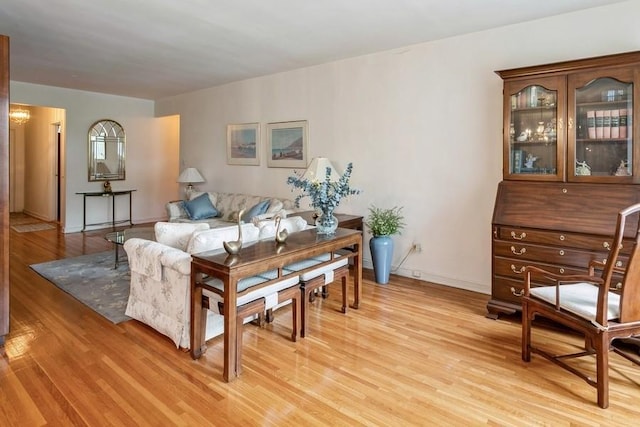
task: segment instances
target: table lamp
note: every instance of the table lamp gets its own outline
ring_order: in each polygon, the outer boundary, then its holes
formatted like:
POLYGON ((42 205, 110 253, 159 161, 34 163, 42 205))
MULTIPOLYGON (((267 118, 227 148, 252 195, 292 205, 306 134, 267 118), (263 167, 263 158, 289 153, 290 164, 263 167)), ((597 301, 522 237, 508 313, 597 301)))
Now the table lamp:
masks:
POLYGON ((187 183, 185 193, 187 200, 189 200, 194 189, 193 184, 205 182, 204 178, 201 175, 196 168, 186 168, 179 176, 177 182, 180 183, 187 183))
POLYGON ((327 167, 331 168, 330 179, 331 182, 335 182, 339 180, 341 176, 337 171, 328 158, 322 157, 315 157, 311 162, 311 163, 304 173, 301 179, 307 179, 310 181, 324 181, 326 176, 326 171, 327 167))

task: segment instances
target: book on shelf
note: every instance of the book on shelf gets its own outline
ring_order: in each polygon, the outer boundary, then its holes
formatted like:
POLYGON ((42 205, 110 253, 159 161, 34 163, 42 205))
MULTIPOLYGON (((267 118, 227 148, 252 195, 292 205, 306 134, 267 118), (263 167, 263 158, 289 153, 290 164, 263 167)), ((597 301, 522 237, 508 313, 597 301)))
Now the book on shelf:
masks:
POLYGON ((596 110, 595 113, 595 137, 598 139, 603 138, 604 113, 604 111, 602 110, 596 110))
POLYGON ((616 139, 620 137, 619 128, 620 120, 619 122, 620 117, 619 116, 620 110, 614 109, 615 110, 611 110, 611 138, 616 138, 616 139))
POLYGON ((619 112, 619 137, 625 139, 623 138, 627 138, 627 126, 628 124, 627 109, 620 109, 619 112))
POLYGON ((513 150, 513 156, 512 173, 520 173, 522 168, 522 158, 523 154, 522 150, 513 150))
POLYGON ((591 139, 595 139, 596 135, 595 110, 589 110, 591 111, 587 111, 587 119, 588 137, 591 139))
POLYGON ((611 137, 611 110, 603 110, 603 135, 602 137, 606 139, 610 139, 611 137))

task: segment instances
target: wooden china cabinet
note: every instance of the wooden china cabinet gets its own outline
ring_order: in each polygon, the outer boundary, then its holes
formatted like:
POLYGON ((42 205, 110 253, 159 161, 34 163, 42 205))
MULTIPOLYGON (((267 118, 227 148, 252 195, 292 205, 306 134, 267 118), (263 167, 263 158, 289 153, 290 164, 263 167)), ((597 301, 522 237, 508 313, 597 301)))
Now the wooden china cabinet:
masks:
MULTIPOLYGON (((638 122, 640 91, 640 51, 501 71, 496 72, 504 79, 503 134, 503 180, 498 187, 492 222, 492 295, 487 307, 489 317, 495 318, 501 313, 513 313, 520 310, 523 284, 522 272, 525 266, 534 265, 562 274, 585 273, 590 260, 606 260, 610 241, 614 232, 618 210, 640 201, 640 147, 638 122)), ((633 236, 633 224, 629 224, 627 239, 633 236)))

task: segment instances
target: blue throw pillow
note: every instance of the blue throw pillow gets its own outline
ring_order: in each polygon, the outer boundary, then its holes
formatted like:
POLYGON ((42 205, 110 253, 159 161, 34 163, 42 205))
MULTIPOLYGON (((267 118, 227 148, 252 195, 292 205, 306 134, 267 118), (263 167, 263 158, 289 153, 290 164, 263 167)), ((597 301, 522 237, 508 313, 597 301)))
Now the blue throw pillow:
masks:
POLYGON ((270 200, 266 200, 258 203, 245 212, 242 217, 242 221, 247 222, 251 221, 253 217, 264 214, 268 209, 270 204, 270 200))
POLYGON ((207 193, 204 193, 199 196, 189 201, 184 201, 184 208, 188 215, 191 220, 197 220, 211 218, 218 216, 218 212, 211 202, 209 198, 207 193))

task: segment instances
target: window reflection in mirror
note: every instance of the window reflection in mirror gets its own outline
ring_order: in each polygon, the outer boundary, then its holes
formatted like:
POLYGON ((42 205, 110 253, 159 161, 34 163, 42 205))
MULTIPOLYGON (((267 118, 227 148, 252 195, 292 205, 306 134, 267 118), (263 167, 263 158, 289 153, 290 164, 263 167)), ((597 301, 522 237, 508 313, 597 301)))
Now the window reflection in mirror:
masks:
POLYGON ((88 138, 89 150, 89 160, 88 165, 89 177, 89 181, 100 181, 121 180, 125 180, 125 133, 123 127, 118 123, 112 120, 100 120, 92 125, 89 130, 88 138))

